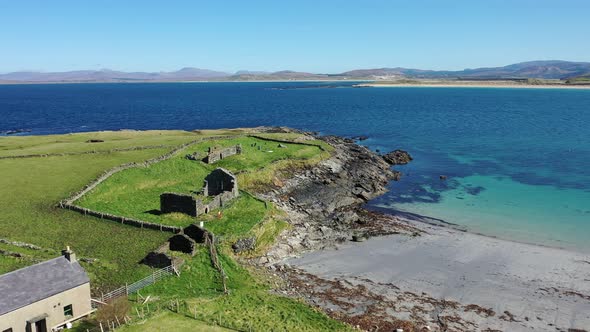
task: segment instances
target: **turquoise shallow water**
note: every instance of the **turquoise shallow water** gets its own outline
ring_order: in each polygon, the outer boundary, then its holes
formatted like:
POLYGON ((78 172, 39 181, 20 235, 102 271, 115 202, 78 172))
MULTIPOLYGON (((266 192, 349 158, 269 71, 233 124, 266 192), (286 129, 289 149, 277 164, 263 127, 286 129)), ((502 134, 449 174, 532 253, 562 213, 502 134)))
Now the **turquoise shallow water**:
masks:
POLYGON ((239 127, 267 125, 287 126, 329 134, 349 136, 367 135, 370 139, 361 142, 372 149, 384 152, 398 148, 408 150, 416 159, 408 165, 398 167, 404 174, 401 181, 390 184, 390 192, 368 204, 395 214, 403 211, 439 218, 477 232, 522 241, 577 249, 590 252, 590 107, 590 90, 485 88, 352 88, 349 83, 170 83, 166 84, 85 84, 0 86, 0 132, 18 129, 31 129, 27 134, 45 134, 114 129, 182 129, 239 127), (440 181, 439 175, 448 175, 447 181, 440 181))
MULTIPOLYGON (((380 202, 380 206, 434 217, 463 226, 472 231, 527 243, 535 243, 552 246, 579 249, 590 252, 590 244, 588 240, 588 220, 590 216, 590 192, 567 188, 558 188, 550 186, 523 184, 502 176, 473 175, 463 178, 453 179, 453 188, 442 192, 439 203, 410 203, 380 202)), ((427 184, 421 188, 434 192, 427 184)))

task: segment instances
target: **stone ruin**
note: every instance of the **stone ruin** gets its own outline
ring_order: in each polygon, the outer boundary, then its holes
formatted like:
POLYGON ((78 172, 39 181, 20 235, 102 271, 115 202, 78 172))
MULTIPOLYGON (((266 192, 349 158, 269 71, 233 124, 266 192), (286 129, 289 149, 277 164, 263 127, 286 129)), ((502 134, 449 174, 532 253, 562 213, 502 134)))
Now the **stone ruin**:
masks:
POLYGON ((172 193, 164 193, 160 195, 160 212, 167 213, 177 212, 186 214, 195 217, 199 215, 206 214, 215 209, 222 207, 230 201, 239 196, 239 192, 236 177, 229 171, 222 168, 217 168, 208 175, 205 179, 202 191, 201 193, 203 197, 211 197, 210 201, 206 204, 196 196, 190 194, 172 193))
POLYGON ((160 195, 160 211, 163 213, 167 213, 178 212, 190 215, 191 216, 197 216, 198 214, 199 208, 202 204, 201 200, 199 200, 194 196, 190 194, 186 194, 176 193, 167 192, 160 195))
POLYGON ((196 242, 188 236, 184 234, 176 234, 169 239, 169 246, 170 250, 174 251, 178 251, 192 255, 194 255, 196 250, 196 242))
POLYGON ((185 157, 186 159, 195 161, 199 160, 199 155, 201 155, 197 152, 195 152, 191 154, 186 154, 185 157))
POLYGON ((225 169, 221 168, 217 168, 208 175, 205 178, 202 194, 205 196, 214 196, 222 194, 227 192, 236 197, 239 195, 236 176, 229 171, 225 169))
POLYGON ((168 255, 169 243, 165 243, 165 244, 161 246, 157 249, 149 253, 140 263, 156 268, 163 268, 169 266, 173 263, 173 258, 168 255))
POLYGON ((183 229, 183 233, 185 234, 197 243, 204 243, 206 242, 206 238, 209 236, 209 232, 203 228, 195 224, 192 224, 183 229))
POLYGON ((182 230, 182 232, 173 236, 168 240, 169 244, 169 249, 172 251, 178 251, 189 254, 192 256, 196 253, 197 245, 206 243, 207 237, 211 238, 212 234, 205 229, 199 226, 192 224, 182 230))
POLYGON ((207 155, 201 160, 206 163, 211 164, 228 157, 234 155, 242 153, 242 148, 239 144, 234 146, 225 148, 221 148, 209 147, 207 155))
POLYGON ((179 251, 194 256, 199 244, 205 244, 208 237, 210 241, 214 241, 214 235, 205 229, 195 224, 191 224, 183 229, 180 233, 174 235, 168 239, 168 241, 157 249, 149 253, 141 262, 151 267, 160 268, 166 267, 172 264, 175 258, 170 257, 169 251, 179 251))

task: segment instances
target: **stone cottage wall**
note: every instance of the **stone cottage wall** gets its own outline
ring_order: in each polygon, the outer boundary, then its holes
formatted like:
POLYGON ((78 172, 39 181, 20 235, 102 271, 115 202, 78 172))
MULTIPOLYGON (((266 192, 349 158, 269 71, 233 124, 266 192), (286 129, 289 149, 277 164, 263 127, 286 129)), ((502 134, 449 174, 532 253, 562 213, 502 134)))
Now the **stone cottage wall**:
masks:
POLYGON ((198 214, 199 207, 202 206, 202 202, 193 196, 189 194, 171 193, 164 193, 160 195, 160 212, 165 213, 177 212, 184 213, 191 216, 197 216, 198 214))

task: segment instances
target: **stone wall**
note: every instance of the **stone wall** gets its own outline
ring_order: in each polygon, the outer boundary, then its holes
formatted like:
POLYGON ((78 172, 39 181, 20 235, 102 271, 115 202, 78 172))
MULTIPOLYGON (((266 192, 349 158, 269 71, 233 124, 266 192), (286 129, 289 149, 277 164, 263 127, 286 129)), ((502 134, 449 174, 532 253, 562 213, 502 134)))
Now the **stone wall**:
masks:
POLYGON ((175 233, 179 232, 181 228, 175 226, 171 226, 149 222, 131 218, 128 218, 107 213, 96 211, 78 206, 77 205, 60 202, 59 207, 62 208, 78 212, 82 214, 91 216, 106 220, 114 221, 119 223, 136 227, 175 233))
POLYGON ((272 138, 256 135, 246 135, 249 137, 255 138, 261 140, 280 143, 291 144, 301 145, 310 146, 316 147, 322 151, 326 151, 324 150, 326 149, 319 144, 315 143, 302 142, 285 140, 272 138))
POLYGON ((157 149, 170 148, 170 145, 152 145, 150 146, 141 146, 125 148, 118 148, 106 150, 94 150, 74 152, 49 153, 43 154, 12 155, 6 156, 0 156, 0 159, 12 159, 33 158, 50 157, 59 156, 57 157, 66 156, 84 155, 91 154, 107 154, 119 152, 134 151, 144 150, 151 149, 157 149))
POLYGON ((171 158, 181 151, 190 146, 203 141, 234 138, 239 136, 215 136, 198 139, 181 145, 167 153, 161 156, 137 163, 135 162, 123 164, 112 168, 106 171, 81 189, 58 203, 57 207, 75 211, 85 215, 89 215, 103 219, 109 220, 136 227, 176 233, 182 229, 178 227, 163 225, 135 219, 128 218, 98 211, 87 209, 74 204, 75 202, 111 176, 121 171, 132 168, 139 167, 147 167, 158 162, 166 160, 171 158))
POLYGON ((201 201, 197 199, 192 195, 188 194, 172 193, 168 192, 160 195, 160 212, 165 213, 178 212, 190 215, 196 217, 199 213, 199 208, 203 205, 201 201))
POLYGON ((203 162, 210 164, 218 161, 233 155, 241 154, 242 150, 241 146, 239 144, 234 146, 226 148, 217 149, 210 147, 208 151, 207 156, 203 158, 203 162))

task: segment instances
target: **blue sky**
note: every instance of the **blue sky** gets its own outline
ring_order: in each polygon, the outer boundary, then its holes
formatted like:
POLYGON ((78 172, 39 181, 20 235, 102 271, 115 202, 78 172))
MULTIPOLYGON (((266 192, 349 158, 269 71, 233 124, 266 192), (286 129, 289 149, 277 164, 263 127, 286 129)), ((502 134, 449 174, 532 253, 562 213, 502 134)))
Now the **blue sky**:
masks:
POLYGON ((501 65, 537 59, 558 59, 590 62, 590 1, 502 0, 491 1, 391 0, 324 1, 320 0, 275 1, 130 1, 0 0, 0 72, 23 70, 57 71, 106 68, 129 71, 168 71, 190 66, 231 72, 244 69, 273 71, 286 69, 330 73, 354 69, 398 66, 427 69, 458 69, 501 65))

